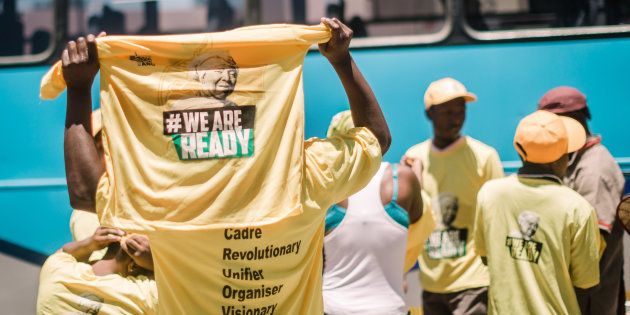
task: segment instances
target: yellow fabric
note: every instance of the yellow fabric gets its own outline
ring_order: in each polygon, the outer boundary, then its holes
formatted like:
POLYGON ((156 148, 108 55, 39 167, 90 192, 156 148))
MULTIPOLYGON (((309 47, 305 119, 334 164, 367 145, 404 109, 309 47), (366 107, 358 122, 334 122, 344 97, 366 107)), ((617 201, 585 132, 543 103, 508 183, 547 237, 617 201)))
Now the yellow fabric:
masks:
POLYGON ((430 203, 430 197, 423 191, 421 191, 423 204, 423 216, 415 223, 410 225, 408 230, 407 247, 405 258, 405 271, 409 271, 414 266, 417 261, 423 246, 433 230, 435 229, 435 221, 432 209, 430 203))
MULTIPOLYGON (((323 26, 272 25, 249 27, 221 33, 150 37, 115 36, 97 39, 101 65, 101 104, 106 172, 99 183, 96 206, 101 223, 131 232, 144 230, 151 243, 160 298, 160 314, 235 314, 252 308, 263 314, 322 314, 322 250, 325 212, 330 205, 346 198, 366 185, 381 165, 381 153, 377 138, 366 128, 356 128, 327 139, 303 140, 303 115, 302 67, 303 57, 312 43, 327 41, 331 33, 323 26), (176 116, 180 110, 211 107, 215 110, 251 110, 255 109, 254 129, 243 127, 233 128, 246 140, 246 128, 253 136, 253 146, 240 146, 236 151, 240 158, 179 160, 193 156, 189 151, 175 149, 175 140, 163 134, 176 128, 176 116), (204 89, 200 83, 203 78, 217 73, 237 81, 233 91, 225 101, 209 95, 221 89, 204 89), (214 73, 199 71, 198 62, 200 56, 214 64, 219 61, 222 70, 214 73)), ((42 84, 42 96, 48 96, 60 78, 42 84)), ((213 126, 215 116, 210 115, 209 124, 213 126)))
POLYGON ((91 265, 78 262, 69 254, 62 252, 57 252, 48 258, 41 270, 37 303, 37 314, 41 315, 48 314, 130 314, 155 314, 157 302, 157 289, 154 281, 144 276, 136 277, 122 277, 118 275, 95 276, 91 265))
POLYGON ((599 281, 599 233, 596 215, 591 205, 581 196, 569 188, 549 180, 539 179, 528 179, 514 176, 489 182, 479 191, 476 222, 475 243, 479 254, 487 257, 490 274, 489 314, 581 314, 578 305, 573 287, 586 288, 596 285, 599 281))
MULTIPOLYGON (((301 213, 300 196, 304 110, 302 84, 302 64, 304 56, 311 44, 328 41, 330 33, 325 26, 263 25, 217 33, 162 36, 110 36, 97 39, 100 65, 100 93, 106 173, 100 180, 97 195, 97 210, 101 224, 129 231, 168 229, 188 230, 193 229, 217 228, 238 224, 272 223, 289 216, 301 213), (209 79, 216 75, 236 76, 234 90, 225 100, 214 96, 220 88, 209 79)), ((44 98, 54 97, 62 91, 60 64, 56 64, 42 81, 41 94, 44 98)))
MULTIPOLYGON (((73 241, 80 241, 92 237, 97 228, 100 226, 97 215, 95 213, 81 210, 73 210, 71 215, 69 224, 72 237, 73 241)), ((89 261, 96 261, 102 259, 107 251, 107 247, 102 249, 94 252, 90 255, 89 261)))
POLYGON ((362 189, 374 175, 380 166, 380 149, 376 138, 366 128, 355 128, 345 135, 340 135, 325 139, 311 139, 305 142, 303 176, 300 201, 304 210, 301 214, 289 217, 276 223, 253 226, 241 225, 242 229, 237 228, 179 231, 163 231, 150 233, 156 268, 156 279, 159 289, 161 314, 239 314, 229 312, 250 310, 265 314, 323 314, 322 284, 324 220, 326 211, 331 205, 344 199, 362 189), (247 239, 236 239, 243 229, 248 229, 247 239), (259 297, 260 290, 267 290, 259 297), (245 270, 245 276, 239 273, 245 270))
POLYGON ((473 239, 473 231, 476 199, 477 193, 481 186, 490 179, 502 177, 503 171, 498 155, 494 149, 470 137, 463 137, 444 151, 433 150, 431 139, 410 148, 404 155, 423 161, 423 187, 430 199, 437 226, 422 249, 419 259, 423 289, 435 293, 450 293, 472 288, 487 286, 489 282, 487 270, 478 257, 473 239), (442 223, 443 219, 440 203, 440 197, 456 199, 459 207, 452 224, 448 226, 442 223))

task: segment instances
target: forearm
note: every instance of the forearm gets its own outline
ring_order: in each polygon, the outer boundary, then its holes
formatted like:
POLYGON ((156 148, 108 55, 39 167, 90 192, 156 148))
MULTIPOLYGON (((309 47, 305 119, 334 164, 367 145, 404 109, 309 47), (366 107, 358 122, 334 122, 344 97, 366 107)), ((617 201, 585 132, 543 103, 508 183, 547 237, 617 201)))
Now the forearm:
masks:
POLYGON ((79 241, 72 242, 65 244, 62 248, 63 252, 65 252, 73 256, 78 261, 87 261, 94 250, 92 243, 90 238, 79 241))
POLYGON ((355 127, 367 127, 377 138, 381 147, 382 154, 386 153, 391 143, 391 136, 383 114, 376 98, 373 92, 352 58, 348 53, 347 59, 341 62, 331 63, 342 83, 348 98, 355 127))
POLYGON ((104 168, 100 161, 92 135, 91 116, 91 93, 89 88, 81 89, 68 89, 67 98, 67 106, 64 139, 64 154, 68 189, 70 201, 73 208, 85 210, 94 211, 95 207, 95 197, 97 184, 100 177, 104 172, 104 168))

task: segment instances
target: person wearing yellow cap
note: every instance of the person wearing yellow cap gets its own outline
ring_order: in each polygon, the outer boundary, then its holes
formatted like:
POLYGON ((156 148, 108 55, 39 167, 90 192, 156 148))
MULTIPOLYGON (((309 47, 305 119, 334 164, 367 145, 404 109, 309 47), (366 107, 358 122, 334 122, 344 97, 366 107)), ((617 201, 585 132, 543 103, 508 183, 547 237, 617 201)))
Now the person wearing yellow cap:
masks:
POLYGON ((49 257, 41 268, 36 310, 38 315, 72 314, 155 314, 157 305, 157 289, 153 274, 153 260, 148 238, 138 234, 127 235, 118 229, 98 227, 91 237, 66 244, 57 252, 49 257), (90 263, 89 258, 93 252, 102 249, 107 251, 103 259, 90 263))
POLYGON ((417 161, 421 161, 421 179, 423 188, 430 198, 437 222, 437 227, 427 241, 419 257, 422 287, 423 308, 425 314, 486 314, 487 288, 489 281, 487 270, 478 257, 472 237, 477 192, 486 181, 504 176, 498 153, 493 148, 471 137, 462 135, 461 130, 465 121, 467 104, 477 100, 476 96, 468 91, 463 84, 453 78, 445 78, 431 83, 424 96, 426 114, 433 126, 433 138, 411 147, 402 158, 402 163, 410 165, 417 161))
MULTIPOLYGON (((410 167, 382 162, 378 172, 363 189, 328 209, 325 223, 323 293, 325 314, 407 314, 408 310, 405 300, 403 282, 405 275, 415 264, 420 246, 433 228, 433 217, 423 215, 423 201, 418 180, 410 167)), ((350 111, 344 111, 334 116, 330 125, 327 136, 332 137, 345 134, 354 127, 350 111)))
POLYGON ((611 315, 624 313, 625 291, 623 280, 623 228, 616 216, 616 209, 624 190, 625 181, 621 169, 608 150, 602 143, 601 136, 592 135, 588 127, 588 122, 591 118, 585 95, 575 88, 567 86, 561 86, 552 89, 545 93, 539 102, 538 109, 552 112, 559 115, 574 118, 585 128, 587 136, 586 144, 570 156, 569 166, 566 175, 563 179, 565 184, 579 193, 595 208, 598 219, 599 230, 606 244, 600 263, 600 284, 592 289, 577 291, 578 299, 584 315, 591 314, 611 315))
POLYGON ((524 163, 517 174, 501 179, 492 180, 484 185, 478 194, 474 236, 477 251, 487 265, 490 275, 489 304, 489 314, 581 314, 574 288, 589 288, 599 283, 599 235, 595 211, 583 197, 562 183, 562 178, 566 173, 569 153, 577 151, 584 145, 586 137, 584 129, 577 121, 545 111, 537 111, 521 120, 515 132, 514 146, 524 163))

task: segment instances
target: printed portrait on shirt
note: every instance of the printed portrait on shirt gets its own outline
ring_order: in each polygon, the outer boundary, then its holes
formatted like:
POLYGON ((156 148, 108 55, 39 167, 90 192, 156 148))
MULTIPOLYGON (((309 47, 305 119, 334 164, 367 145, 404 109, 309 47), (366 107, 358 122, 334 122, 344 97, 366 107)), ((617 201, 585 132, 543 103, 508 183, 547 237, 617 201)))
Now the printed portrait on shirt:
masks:
POLYGON ((163 112, 163 135, 171 137, 180 160, 196 160, 249 157, 254 155, 254 134, 255 106, 248 104, 240 104, 229 99, 237 89, 237 84, 239 77, 239 68, 237 62, 226 50, 212 50, 198 54, 190 60, 179 61, 168 70, 175 73, 184 73, 185 76, 163 79, 160 97, 169 110, 163 112))
POLYGON ((448 192, 444 192, 432 199, 433 209, 437 210, 436 216, 438 220, 436 228, 430 236, 425 245, 425 249, 429 257, 433 259, 441 259, 463 257, 466 253, 466 244, 468 236, 468 229, 465 228, 461 229, 453 226, 459 210, 459 200, 456 195, 448 192))
POLYGON ((506 246, 508 249, 510 256, 514 259, 528 261, 532 263, 538 263, 543 246, 543 244, 533 239, 539 227, 540 221, 540 216, 534 212, 528 211, 522 211, 516 219, 520 230, 510 232, 506 239, 506 246))

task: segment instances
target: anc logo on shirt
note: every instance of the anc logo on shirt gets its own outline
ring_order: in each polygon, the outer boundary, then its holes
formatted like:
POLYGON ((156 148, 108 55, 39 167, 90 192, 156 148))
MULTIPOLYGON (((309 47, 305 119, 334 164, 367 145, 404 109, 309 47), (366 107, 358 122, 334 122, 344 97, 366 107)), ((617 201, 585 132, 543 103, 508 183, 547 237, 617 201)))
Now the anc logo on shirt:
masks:
POLYGON ((511 232, 509 236, 506 237, 506 247, 508 248, 510 256, 514 259, 527 261, 537 264, 540 257, 543 246, 543 244, 532 239, 538 228, 540 219, 537 214, 529 211, 522 211, 518 218, 518 222, 520 230, 511 232))
POLYGON ((214 51, 210 53, 202 54, 192 59, 187 65, 188 79, 177 85, 171 87, 176 90, 177 97, 173 102, 170 111, 163 112, 163 134, 171 137, 180 160, 216 159, 223 158, 248 157, 254 155, 254 133, 255 105, 238 105, 226 99, 235 90, 238 74, 238 67, 232 57, 224 51, 214 51))
POLYGON ((452 225, 457 215, 459 208, 459 202, 457 197, 450 193, 441 193, 438 197, 433 200, 434 209, 439 210, 438 221, 438 227, 430 235, 425 244, 425 249, 430 259, 438 259, 457 258, 466 255, 466 244, 468 236, 468 230, 455 228, 452 225))
POLYGON ((84 293, 79 296, 80 298, 78 305, 79 310, 86 314, 90 314, 97 315, 102 307, 103 299, 96 295, 92 293, 84 293))

